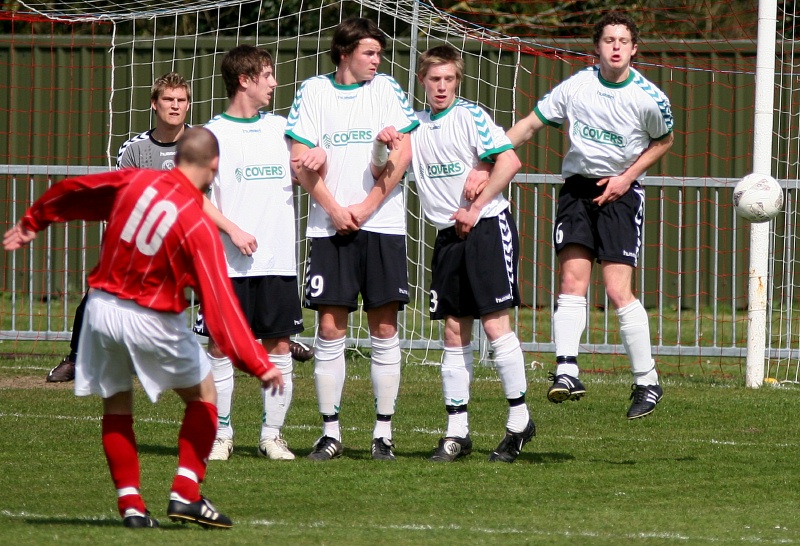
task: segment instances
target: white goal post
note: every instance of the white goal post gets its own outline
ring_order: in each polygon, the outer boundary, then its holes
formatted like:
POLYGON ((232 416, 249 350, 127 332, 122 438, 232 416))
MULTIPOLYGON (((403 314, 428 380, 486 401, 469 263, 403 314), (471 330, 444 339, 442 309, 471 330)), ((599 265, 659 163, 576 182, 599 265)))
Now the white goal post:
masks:
MULTIPOLYGON (((777 23, 777 0, 760 0, 758 18, 758 40, 756 70, 753 152, 753 173, 773 174, 772 143, 775 67, 775 31, 777 23)), ((769 244, 772 222, 752 224, 750 230, 750 260, 748 294, 748 333, 745 383, 747 387, 756 388, 760 387, 764 381, 768 299, 772 282, 769 267, 769 244)))

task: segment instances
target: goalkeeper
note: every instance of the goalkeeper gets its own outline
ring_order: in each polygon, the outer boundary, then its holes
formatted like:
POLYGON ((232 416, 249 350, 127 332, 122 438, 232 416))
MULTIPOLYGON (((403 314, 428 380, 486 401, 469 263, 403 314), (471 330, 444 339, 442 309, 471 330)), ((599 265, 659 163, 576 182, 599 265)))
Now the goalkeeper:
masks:
MULTIPOLYGON (((151 88, 151 108, 155 116, 156 123, 154 127, 127 140, 119 148, 116 165, 118 169, 133 167, 160 170, 168 170, 173 168, 177 142, 188 126, 185 122, 191 103, 191 86, 179 73, 170 72, 156 79, 151 88)), ((61 360, 46 376, 46 382, 71 382, 75 376, 75 364, 86 302, 85 295, 76 309, 70 343, 70 353, 61 360)), ((255 238, 222 216, 206 198, 203 209, 221 230, 234 240, 239 248, 247 250, 255 246, 255 238)))

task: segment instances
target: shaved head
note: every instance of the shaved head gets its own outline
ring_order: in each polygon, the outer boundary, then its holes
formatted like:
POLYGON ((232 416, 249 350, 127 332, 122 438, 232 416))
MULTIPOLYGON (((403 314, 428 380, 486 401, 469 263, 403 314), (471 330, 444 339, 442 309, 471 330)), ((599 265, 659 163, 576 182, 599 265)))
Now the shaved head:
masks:
POLYGON ((219 166, 219 144, 215 134, 203 127, 192 127, 185 130, 177 143, 175 159, 177 169, 184 173, 191 182, 202 192, 206 192, 213 181, 219 166))
POLYGON ((214 134, 204 127, 193 127, 185 130, 182 136, 177 143, 175 161, 178 166, 186 166, 207 167, 213 160, 219 156, 219 144, 214 134))

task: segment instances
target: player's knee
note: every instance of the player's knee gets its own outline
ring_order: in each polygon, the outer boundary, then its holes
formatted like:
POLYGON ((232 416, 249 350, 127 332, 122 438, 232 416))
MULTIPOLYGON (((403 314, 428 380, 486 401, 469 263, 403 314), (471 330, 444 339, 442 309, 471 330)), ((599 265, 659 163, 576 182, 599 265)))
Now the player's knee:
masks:
POLYGON ((214 379, 212 374, 208 374, 199 385, 199 397, 200 401, 215 405, 217 404, 217 392, 214 379))
POLYGON ((485 332, 489 340, 493 344, 500 339, 505 337, 513 332, 511 328, 510 318, 510 314, 508 310, 502 310, 481 317, 482 324, 485 332))

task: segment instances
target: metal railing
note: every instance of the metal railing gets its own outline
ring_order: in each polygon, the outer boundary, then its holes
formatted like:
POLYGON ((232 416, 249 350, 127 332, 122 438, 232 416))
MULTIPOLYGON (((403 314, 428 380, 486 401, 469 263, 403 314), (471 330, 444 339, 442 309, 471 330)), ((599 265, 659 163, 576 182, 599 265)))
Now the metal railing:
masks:
MULTIPOLYGON (((743 356, 746 345, 746 298, 747 280, 746 223, 736 218, 730 202, 734 179, 648 177, 645 181, 647 196, 643 246, 635 281, 636 291, 650 313, 655 355, 743 356)), ((70 310, 82 297, 88 271, 94 266, 103 226, 78 222, 68 228, 53 225, 35 241, 31 251, 6 254, 4 265, 5 302, 0 309, 0 339, 30 339, 69 340, 72 321, 70 310)), ((518 174, 510 192, 521 241, 520 274, 524 305, 514 316, 524 351, 553 352, 549 323, 557 293, 557 264, 550 240, 560 176, 518 174)), ((422 219, 412 184, 407 184, 409 271, 412 303, 400 314, 401 345, 407 349, 441 349, 441 324, 428 318, 428 268, 435 229, 422 219)), ((45 188, 64 177, 106 171, 104 167, 0 165, 0 174, 6 178, 6 198, 3 205, 3 223, 9 227, 45 188)), ((601 353, 622 353, 625 349, 617 342, 616 319, 600 283, 594 280, 588 298, 592 309, 581 349, 601 353)), ((306 195, 297 190, 299 279, 303 279, 307 242, 303 236, 306 195)), ((351 320, 348 345, 358 347, 370 345, 361 318, 351 320)), ((485 353, 488 347, 477 322, 473 346, 485 353)), ((300 337, 309 343, 313 336, 300 337)))

